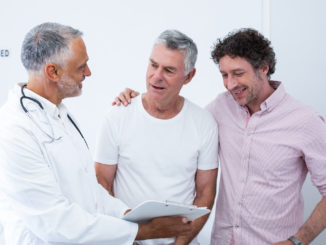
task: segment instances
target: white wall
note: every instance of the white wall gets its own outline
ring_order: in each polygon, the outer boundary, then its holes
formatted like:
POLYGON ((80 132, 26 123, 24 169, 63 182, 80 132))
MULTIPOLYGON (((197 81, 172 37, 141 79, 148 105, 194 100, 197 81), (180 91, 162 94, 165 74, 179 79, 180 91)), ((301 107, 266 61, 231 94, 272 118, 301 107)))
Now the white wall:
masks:
MULTIPOLYGON (((0 27, 0 49, 10 49, 10 58, 0 58, 1 85, 0 96, 0 105, 6 100, 7 92, 16 82, 26 82, 27 77, 19 59, 21 43, 27 31, 34 26, 45 21, 53 21, 79 28, 83 31, 90 59, 89 64, 93 74, 85 80, 82 97, 65 100, 71 111, 78 119, 92 151, 94 150, 96 130, 103 115, 117 93, 127 86, 144 92, 146 66, 153 42, 157 35, 165 29, 174 28, 182 31, 194 39, 199 49, 196 75, 193 81, 183 89, 182 94, 203 107, 218 94, 224 90, 218 69, 209 58, 212 45, 217 38, 226 35, 229 31, 243 27, 253 27, 271 36, 278 60, 277 71, 275 77, 284 80, 287 90, 300 100, 312 105, 326 117, 326 110, 324 100, 321 96, 325 86, 322 80, 323 54, 325 54, 325 34, 323 33, 325 18, 322 13, 325 8, 324 0, 308 1, 230 0, 226 1, 218 0, 167 0, 163 1, 127 0, 113 1, 59 0, 52 2, 37 0, 22 1, 13 0, 1 2, 0 27), (291 39, 297 39, 295 45, 287 45, 291 39), (306 43, 311 38, 314 42, 307 48, 306 43), (301 48, 306 51, 299 55, 301 48), (305 86, 308 80, 310 86, 305 86), (316 63, 315 56, 319 59, 316 63)), ((199 237, 203 244, 208 244, 211 226, 211 220, 199 237)), ((315 189, 308 187, 306 195, 315 189)), ((311 210, 312 206, 307 205, 306 213, 311 210)), ((313 197, 318 199, 316 192, 313 197)), ((310 204, 311 199, 305 201, 310 204)))
MULTIPOLYGON (((296 98, 306 104, 311 106, 317 111, 326 119, 326 99, 325 95, 326 87, 325 71, 326 43, 326 33, 325 31, 326 17, 325 13, 326 9, 326 1, 320 0, 271 0, 271 40, 277 55, 278 61, 274 78, 283 81, 288 92, 296 98)), ((312 184, 308 174, 303 190, 305 204, 305 218, 308 218, 316 204, 320 201, 321 197, 316 188, 312 184)), ((325 231, 311 244, 318 245, 326 245, 326 233, 325 231)))

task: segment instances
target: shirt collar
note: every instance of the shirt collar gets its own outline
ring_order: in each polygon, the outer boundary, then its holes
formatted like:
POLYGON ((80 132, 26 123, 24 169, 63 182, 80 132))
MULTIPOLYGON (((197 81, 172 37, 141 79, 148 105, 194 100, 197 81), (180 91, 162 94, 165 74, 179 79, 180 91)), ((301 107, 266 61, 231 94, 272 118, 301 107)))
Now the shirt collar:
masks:
MULTIPOLYGON (((67 113, 66 107, 61 103, 58 107, 54 104, 48 100, 32 91, 26 88, 24 88, 24 92, 26 96, 33 98, 40 102, 43 107, 44 111, 50 116, 56 119, 58 119, 60 114, 61 117, 66 115, 67 113)), ((17 84, 15 89, 16 93, 20 96, 22 96, 21 90, 21 86, 24 84, 20 83, 18 84, 17 84)), ((24 100, 25 106, 30 106, 34 105, 39 106, 34 102, 30 100, 24 100)), ((36 107, 31 107, 30 111, 31 110, 32 110, 36 107)), ((35 109, 39 110, 39 107, 35 109)))
POLYGON ((277 105, 279 105, 285 96, 286 94, 284 87, 281 82, 277 81, 269 81, 270 85, 276 90, 260 105, 261 111, 267 110, 270 111, 274 109, 277 105))

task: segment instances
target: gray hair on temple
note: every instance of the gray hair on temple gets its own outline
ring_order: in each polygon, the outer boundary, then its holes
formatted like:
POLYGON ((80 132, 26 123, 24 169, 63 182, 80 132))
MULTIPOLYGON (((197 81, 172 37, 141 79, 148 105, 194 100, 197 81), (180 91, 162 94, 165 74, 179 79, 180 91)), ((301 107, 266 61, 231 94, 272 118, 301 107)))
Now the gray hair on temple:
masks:
POLYGON ((185 57, 184 61, 185 67, 185 72, 186 76, 190 71, 192 71, 195 66, 198 50, 197 52, 197 47, 193 40, 184 34, 179 31, 175 30, 167 30, 163 32, 162 32, 156 40, 154 45, 159 44, 165 44, 167 48, 174 50, 179 50, 185 52, 185 57))
POLYGON ((21 59, 23 64, 27 71, 32 72, 39 72, 46 64, 51 62, 55 63, 64 67, 69 56, 70 52, 70 44, 73 39, 77 38, 82 36, 82 32, 69 26, 62 25, 57 23, 44 23, 37 26, 32 29, 27 33, 23 42, 21 53, 21 59))

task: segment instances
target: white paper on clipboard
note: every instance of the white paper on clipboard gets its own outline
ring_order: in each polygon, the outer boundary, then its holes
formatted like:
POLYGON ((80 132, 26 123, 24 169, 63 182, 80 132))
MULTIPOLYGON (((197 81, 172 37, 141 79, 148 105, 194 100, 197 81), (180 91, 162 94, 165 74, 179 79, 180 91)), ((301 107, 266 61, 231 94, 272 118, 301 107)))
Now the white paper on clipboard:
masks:
POLYGON ((180 216, 187 217, 191 221, 196 219, 210 212, 210 210, 205 207, 197 207, 194 205, 189 205, 167 201, 165 202, 150 200, 148 200, 143 202, 138 205, 123 217, 123 219, 129 221, 138 223, 147 221, 157 217, 170 216, 180 216))

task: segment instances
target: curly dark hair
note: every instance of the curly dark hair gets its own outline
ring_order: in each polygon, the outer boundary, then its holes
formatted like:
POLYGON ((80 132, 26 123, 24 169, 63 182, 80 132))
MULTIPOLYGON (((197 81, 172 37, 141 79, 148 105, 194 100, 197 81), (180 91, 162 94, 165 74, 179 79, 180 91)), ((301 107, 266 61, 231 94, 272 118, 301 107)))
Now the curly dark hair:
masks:
POLYGON ((221 58, 227 55, 233 58, 237 57, 241 57, 247 60, 253 67, 256 70, 266 64, 269 66, 269 70, 267 74, 268 79, 275 71, 276 60, 275 54, 271 46, 271 42, 256 30, 248 28, 244 28, 234 32, 230 32, 223 40, 218 39, 216 44, 215 44, 211 53, 211 57, 216 64, 218 64, 221 58))

